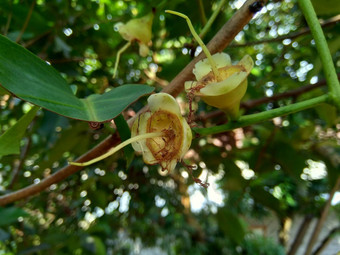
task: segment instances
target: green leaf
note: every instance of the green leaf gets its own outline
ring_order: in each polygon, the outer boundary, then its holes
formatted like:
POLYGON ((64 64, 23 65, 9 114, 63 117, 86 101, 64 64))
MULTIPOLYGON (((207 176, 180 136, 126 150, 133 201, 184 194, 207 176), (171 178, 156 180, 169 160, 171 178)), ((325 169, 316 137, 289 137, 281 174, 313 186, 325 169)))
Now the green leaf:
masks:
POLYGON ((11 127, 2 135, 0 137, 0 157, 2 156, 14 154, 19 154, 20 152, 20 142, 23 137, 28 126, 31 122, 35 116, 37 111, 39 110, 39 107, 34 107, 22 117, 11 127))
POLYGON ((319 15, 334 15, 339 13, 340 11, 340 1, 338 0, 329 0, 326 2, 323 0, 312 0, 312 3, 316 13, 319 15))
POLYGON ((251 189, 250 193, 251 195, 257 203, 259 203, 266 207, 271 209, 277 213, 280 217, 283 217, 284 213, 281 208, 280 203, 281 202, 277 199, 271 194, 263 189, 263 187, 259 186, 252 186, 251 189))
POLYGON ((243 240, 246 233, 246 223, 239 217, 236 214, 229 210, 225 208, 221 208, 218 212, 217 214, 217 218, 220 229, 232 240, 238 244, 240 244, 243 240))
POLYGON ((332 127, 336 125, 338 122, 337 108, 334 106, 327 104, 320 104, 316 109, 316 110, 319 115, 321 119, 325 120, 326 123, 328 127, 332 127))
MULTIPOLYGON (((122 142, 130 138, 131 136, 130 128, 129 127, 126 121, 122 115, 120 113, 114 120, 115 123, 117 127, 118 132, 122 141, 122 142)), ((129 145, 124 147, 124 152, 127 163, 127 167, 129 166, 133 159, 135 154, 134 155, 134 150, 131 145, 129 145)))
POLYGON ((222 163, 225 165, 225 174, 221 182, 223 182, 223 186, 222 187, 227 190, 235 190, 233 191, 239 190, 243 190, 246 186, 248 182, 248 181, 243 178, 241 174, 241 170, 239 168, 234 162, 233 160, 227 159, 222 163))
POLYGON ((0 216, 1 214, 0 221, 0 227, 9 225, 15 222, 16 222, 19 217, 24 217, 28 215, 28 213, 22 209, 20 208, 15 207, 11 207, 3 208, 5 207, 0 207, 0 216))
POLYGON ((72 92, 71 88, 56 70, 45 62, 27 50, 11 41, 5 37, 0 35, 0 84, 9 91, 18 97, 24 100, 66 117, 87 121, 98 122, 106 121, 114 118, 124 110, 129 105, 140 97, 147 94, 151 93, 154 89, 150 86, 135 84, 121 86, 113 89, 101 95, 94 94, 84 99, 77 98, 72 92))

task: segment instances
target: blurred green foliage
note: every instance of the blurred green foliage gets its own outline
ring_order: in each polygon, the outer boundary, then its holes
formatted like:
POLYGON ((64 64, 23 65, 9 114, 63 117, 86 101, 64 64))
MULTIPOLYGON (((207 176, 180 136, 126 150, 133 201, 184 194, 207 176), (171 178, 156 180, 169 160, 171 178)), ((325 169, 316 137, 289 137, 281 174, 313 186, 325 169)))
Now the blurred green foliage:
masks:
MULTIPOLYGON (((280 240, 256 236, 252 232, 250 218, 261 219, 269 215, 281 223, 287 217, 310 214, 318 216, 330 190, 339 174, 339 152, 340 136, 339 115, 327 106, 312 109, 240 129, 194 140, 185 163, 197 165, 192 174, 211 184, 207 191, 195 183, 185 167, 179 164, 174 172, 164 176, 158 166, 145 166, 140 156, 136 156, 127 167, 127 160, 122 152, 86 168, 29 200, 20 201, 0 209, 0 254, 136 254, 151 247, 165 254, 284 254, 283 248, 277 244, 280 240)), ((204 27, 198 5, 202 2, 206 17, 210 17, 219 1, 165 1, 53 0, 2 0, 0 4, 0 33, 15 41, 19 38, 19 43, 57 69, 66 80, 78 97, 83 97, 128 83, 148 84, 158 91, 178 74, 199 50, 183 19, 163 13, 167 8, 187 14, 198 32, 204 27), (112 75, 116 53, 125 43, 115 28, 115 24, 148 14, 154 7, 155 11, 151 51, 146 58, 139 57, 137 44, 133 44, 121 57, 117 77, 113 80, 112 75), (31 9, 32 13, 27 23, 26 18, 31 9)), ((289 36, 307 26, 295 0, 271 1, 249 22, 225 51, 236 61, 246 54, 251 55, 255 62, 244 101, 271 96, 323 80, 322 67, 311 35, 307 33, 293 38, 289 36), (273 40, 268 42, 252 44, 263 40, 273 40), (287 38, 276 41, 280 35, 287 38)), ((103 129, 91 130, 86 123, 66 118, 41 109, 21 143, 22 149, 29 143, 27 153, 21 155, 7 155, 0 158, 0 191, 4 194, 38 182, 95 146, 113 132, 112 123, 105 123, 103 129), (17 166, 20 161, 24 162, 18 171, 17 166)), ((28 109, 30 105, 0 90, 0 135, 13 126, 28 109)), ((322 86, 300 96, 290 97, 244 109, 245 114, 268 110, 325 93, 326 87, 322 86)), ((338 72, 340 72, 340 23, 323 28, 338 72)), ((206 43, 235 12, 241 1, 231 0, 224 7, 204 39, 206 43)), ((145 105, 146 101, 144 97, 127 109, 122 115, 127 119, 145 105)), ((225 123, 225 118, 221 117, 197 120, 198 126, 209 126, 225 123)), ((197 115, 204 115, 216 110, 196 100, 197 115)), ((324 10, 319 16, 326 21, 335 14, 324 10)), ((186 94, 181 94, 178 99, 187 107, 186 94)))

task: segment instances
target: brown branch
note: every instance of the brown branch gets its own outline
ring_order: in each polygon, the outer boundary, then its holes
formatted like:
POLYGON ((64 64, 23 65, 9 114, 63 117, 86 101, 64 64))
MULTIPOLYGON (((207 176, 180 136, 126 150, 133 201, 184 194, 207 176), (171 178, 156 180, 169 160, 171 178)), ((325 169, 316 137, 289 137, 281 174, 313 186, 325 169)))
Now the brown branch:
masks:
MULTIPOLYGON (((276 42, 281 42, 286 39, 290 39, 292 40, 306 34, 310 34, 310 30, 307 26, 306 28, 303 28, 299 31, 291 33, 287 35, 281 36, 275 38, 267 39, 259 41, 250 42, 241 44, 232 44, 228 47, 233 48, 244 47, 248 46, 252 46, 256 45, 261 44, 276 42)), ((321 22, 321 25, 323 28, 332 26, 333 25, 340 21, 340 15, 337 15, 325 21, 321 22)))
MULTIPOLYGON (((40 182, 36 184, 31 185, 17 191, 4 195, 0 197, 0 206, 2 206, 27 197, 31 196, 40 192, 51 186, 51 185, 59 182, 82 169, 82 167, 75 166, 71 165, 67 165, 55 173, 44 179, 40 182)), ((85 162, 101 155, 106 152, 117 143, 119 139, 117 135, 112 135, 101 143, 89 151, 85 154, 78 158, 76 162, 85 162)))
POLYGON ((25 21, 19 35, 18 36, 16 40, 17 43, 21 40, 22 36, 26 29, 31 18, 32 13, 36 3, 36 0, 33 0, 33 1, 31 5, 25 21))
POLYGON ((292 244, 290 249, 288 255, 295 255, 303 240, 312 221, 313 217, 313 216, 309 214, 305 216, 303 221, 301 224, 296 236, 295 237, 293 244, 292 244))
POLYGON ((340 186, 340 177, 339 175, 336 182, 329 195, 329 197, 325 205, 324 206, 319 219, 314 229, 311 237, 310 238, 304 254, 305 255, 310 255, 320 233, 322 227, 325 221, 327 216, 328 216, 329 210, 331 206, 331 202, 333 198, 335 193, 339 190, 340 186))
POLYGON ((335 236, 336 235, 340 233, 340 226, 333 228, 329 233, 324 239, 319 246, 315 251, 313 254, 314 255, 320 255, 324 249, 325 249, 335 236))
MULTIPOLYGON (((209 50, 212 54, 221 51, 227 47, 233 39, 251 19, 255 13, 249 10, 249 6, 258 0, 248 0, 219 31, 211 40, 207 46, 209 50)), ((53 184, 61 181, 83 168, 81 167, 69 165, 48 177, 44 179, 38 184, 34 184, 14 192, 0 197, 0 206, 6 205, 15 201, 35 195, 44 190, 53 184)), ((193 60, 177 75, 167 87, 162 90, 162 92, 168 93, 175 97, 183 90, 184 82, 188 80, 192 80, 194 77, 192 73, 195 64, 205 56, 202 52, 198 57, 193 60)), ((76 162, 83 162, 88 161, 103 154, 109 149, 115 146, 118 142, 118 137, 114 135, 107 138, 90 151, 78 158, 76 162)), ((128 120, 130 127, 137 115, 135 117, 128 120)), ((143 107, 138 113, 139 114, 147 110, 147 107, 143 107)))
POLYGON ((12 178, 8 186, 7 187, 8 189, 12 189, 18 177, 20 170, 23 165, 28 152, 31 144, 31 137, 29 137, 28 136, 27 141, 20 154, 20 158, 19 159, 14 161, 15 162, 13 167, 12 174, 12 178))

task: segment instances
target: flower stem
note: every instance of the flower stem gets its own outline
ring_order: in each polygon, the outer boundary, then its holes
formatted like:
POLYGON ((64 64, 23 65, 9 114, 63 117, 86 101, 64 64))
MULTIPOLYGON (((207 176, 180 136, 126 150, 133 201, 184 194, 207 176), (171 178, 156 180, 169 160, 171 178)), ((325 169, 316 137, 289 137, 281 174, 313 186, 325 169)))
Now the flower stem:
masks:
POLYGON ((203 38, 209 30, 215 20, 221 9, 224 5, 226 1, 227 0, 221 0, 218 4, 216 8, 211 16, 203 28, 199 35, 200 38, 203 38))
POLYGON ((201 47, 207 58, 212 68, 212 70, 218 82, 219 81, 221 80, 216 64, 211 55, 208 49, 202 40, 196 32, 189 18, 185 15, 181 13, 174 11, 170 10, 166 10, 165 12, 179 16, 185 19, 193 36, 201 47))
POLYGON ((193 131, 201 135, 208 135, 220 133, 227 131, 232 130, 236 128, 248 126, 257 123, 264 121, 296 112, 313 107, 319 104, 327 102, 329 99, 329 94, 310 99, 304 101, 289 105, 267 111, 262 112, 249 115, 242 116, 236 121, 231 121, 226 124, 218 126, 207 128, 194 128, 193 131))
POLYGON ((156 132, 152 133, 147 133, 133 137, 124 141, 124 142, 113 148, 112 148, 105 153, 98 157, 86 162, 76 163, 78 162, 69 162, 70 165, 81 166, 87 166, 97 162, 108 157, 112 155, 124 147, 134 142, 136 142, 140 140, 151 138, 160 137, 164 135, 164 133, 160 132, 156 132))
POLYGON ((329 97, 330 95, 330 100, 340 111, 340 86, 335 69, 331 54, 329 50, 328 45, 314 9, 312 4, 310 0, 298 0, 301 9, 304 15, 309 26, 317 47, 324 70, 325 78, 327 82, 330 92, 329 97))
POLYGON ((131 41, 128 41, 122 48, 118 50, 116 57, 115 65, 114 67, 113 74, 113 78, 115 78, 118 67, 118 66, 120 59, 121 54, 131 45, 131 41))

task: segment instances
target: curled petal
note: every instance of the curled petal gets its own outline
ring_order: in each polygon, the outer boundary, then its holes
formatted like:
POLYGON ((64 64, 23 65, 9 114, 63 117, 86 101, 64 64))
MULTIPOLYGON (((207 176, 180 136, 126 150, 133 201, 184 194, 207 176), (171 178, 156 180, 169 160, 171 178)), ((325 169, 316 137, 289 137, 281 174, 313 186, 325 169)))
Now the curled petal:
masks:
POLYGON ((207 85, 200 90, 200 93, 205 96, 217 96, 228 93, 237 87, 246 79, 248 74, 243 71, 232 74, 231 76, 224 80, 220 82, 216 82, 207 84, 207 85))
MULTIPOLYGON (((196 63, 193 72, 195 76, 198 81, 202 79, 205 76, 212 71, 212 68, 210 64, 209 63, 208 59, 203 59, 196 63)), ((212 59, 215 61, 217 68, 221 68, 226 66, 231 65, 231 60, 229 55, 225 53, 217 53, 213 55, 212 54, 212 59)))
POLYGON ((191 130, 185 119, 181 116, 179 106, 176 100, 171 96, 165 93, 160 93, 149 96, 148 101, 150 111, 142 114, 135 121, 132 127, 131 133, 132 137, 135 136, 148 133, 161 133, 162 135, 158 137, 150 138, 132 144, 135 150, 142 153, 144 162, 148 164, 160 164, 164 171, 165 170, 170 171, 174 169, 178 161, 180 161, 188 150, 191 144, 192 136, 191 130))

